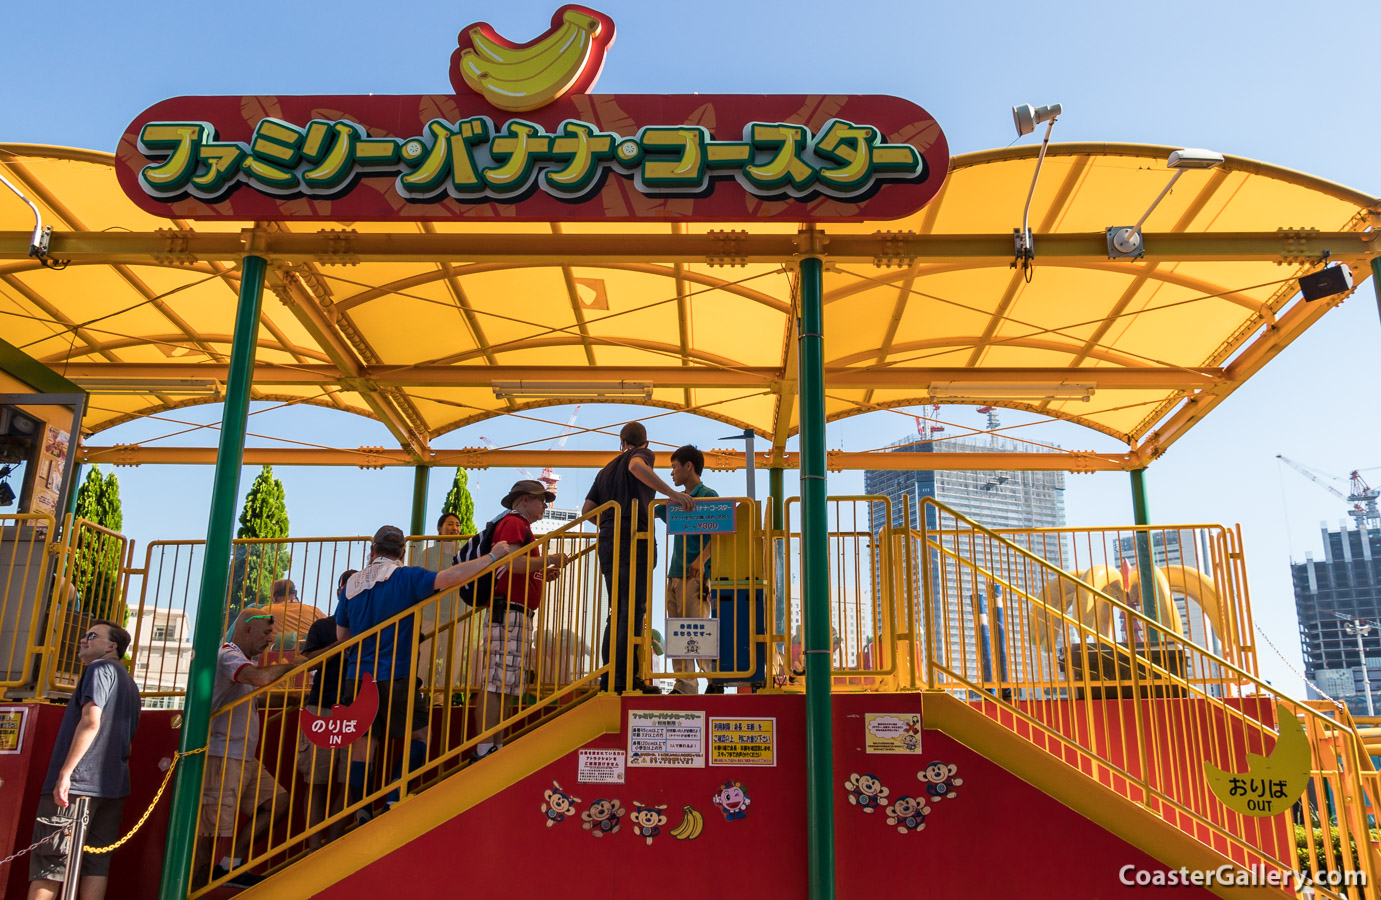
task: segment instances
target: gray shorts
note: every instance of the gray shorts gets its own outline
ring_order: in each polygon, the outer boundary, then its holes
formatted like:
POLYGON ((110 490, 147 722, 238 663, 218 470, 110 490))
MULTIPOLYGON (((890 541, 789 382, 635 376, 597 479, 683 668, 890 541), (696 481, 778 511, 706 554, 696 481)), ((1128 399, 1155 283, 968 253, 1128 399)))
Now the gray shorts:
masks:
MULTIPOLYGON (((89 819, 84 846, 108 846, 118 840, 124 798, 94 798, 89 798, 89 819)), ((66 859, 70 838, 65 835, 50 840, 33 851, 30 856, 30 881, 45 880, 60 882, 64 880, 66 859)), ((77 809, 76 796, 69 796, 70 802, 66 808, 58 807, 51 794, 47 793, 41 797, 31 840, 35 842, 57 832, 74 819, 77 809)), ((83 853, 80 869, 81 876, 108 876, 112 855, 113 851, 102 854, 83 853)))

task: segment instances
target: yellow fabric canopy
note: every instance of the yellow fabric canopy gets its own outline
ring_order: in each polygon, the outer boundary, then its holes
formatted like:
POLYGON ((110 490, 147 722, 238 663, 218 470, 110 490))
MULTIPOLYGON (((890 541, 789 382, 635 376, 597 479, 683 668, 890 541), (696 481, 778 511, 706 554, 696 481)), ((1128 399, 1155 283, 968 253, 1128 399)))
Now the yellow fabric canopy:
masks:
MULTIPOLYGON (((825 329, 827 418, 927 402, 984 403, 1039 411, 1113 435, 1150 459, 1342 297, 1294 304, 1297 277, 1319 267, 1319 250, 1354 236, 1333 258, 1350 262, 1359 282, 1366 278, 1380 200, 1298 173, 1235 157, 1216 169, 1186 172, 1145 222, 1146 259, 1108 259, 1103 230, 1135 223, 1169 181, 1168 146, 1052 145, 1030 207, 1036 258, 1029 282, 1012 264, 1011 242, 1036 165, 1035 146, 957 156, 937 201, 906 221, 826 224, 825 329), (879 249, 869 257, 832 254, 853 237, 879 249)), ((318 404, 379 419, 415 454, 439 435, 485 418, 558 403, 608 399, 690 411, 770 435, 779 447, 795 429, 794 261, 790 255, 736 265, 733 231, 795 239, 797 222, 769 220, 742 224, 415 222, 351 223, 281 222, 261 225, 270 234, 316 235, 324 250, 311 259, 273 259, 261 322, 254 398, 318 404), (516 251, 430 261, 411 242, 423 235, 508 236, 516 251), (723 255, 630 262, 641 238, 714 233, 723 255), (523 236, 555 234, 593 238, 596 252, 556 261, 524 248, 523 236), (389 235, 395 252, 352 257, 353 244, 370 235, 389 235)), ((213 235, 238 235, 255 223, 197 223, 159 219, 141 211, 119 191, 108 154, 51 147, 0 145, 0 171, 38 205, 66 269, 46 268, 24 254, 34 217, 14 195, 0 192, 0 325, 7 341, 94 391, 85 426, 92 435, 139 416, 220 399, 239 280, 233 257, 198 252, 213 235), (116 247, 124 232, 150 236, 134 252, 83 248, 116 247)))

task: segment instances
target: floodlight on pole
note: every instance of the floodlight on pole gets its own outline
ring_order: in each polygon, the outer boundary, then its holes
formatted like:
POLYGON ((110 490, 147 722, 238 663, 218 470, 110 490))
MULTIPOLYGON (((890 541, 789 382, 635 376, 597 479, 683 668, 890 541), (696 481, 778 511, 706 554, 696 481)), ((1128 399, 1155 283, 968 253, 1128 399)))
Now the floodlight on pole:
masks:
POLYGON ((1166 167, 1176 170, 1169 181, 1134 225, 1130 226, 1113 226, 1106 229, 1108 255, 1109 259, 1124 258, 1140 258, 1145 256, 1145 247, 1142 232, 1142 226, 1152 212, 1169 193, 1186 170, 1193 169, 1212 169, 1226 161, 1223 155, 1214 151, 1197 148, 1184 148, 1171 152, 1166 167))
POLYGON ((1334 613, 1335 617, 1343 620, 1343 627, 1346 632, 1356 637, 1363 676, 1368 716, 1375 716, 1375 711, 1369 669, 1363 643, 1363 638, 1371 633, 1372 623, 1346 616, 1338 613, 1334 613))
POLYGON ((1062 111, 1062 105, 1056 103, 1039 107, 1023 104, 1012 108, 1014 123, 1019 137, 1032 133, 1037 125, 1045 123, 1047 127, 1041 146, 1023 214, 1022 227, 1014 232, 1015 258, 1011 267, 1021 269, 1027 281, 1031 278, 1034 255, 1034 246, 1029 224, 1029 214, 1036 186, 1047 150, 1055 122, 1062 111))

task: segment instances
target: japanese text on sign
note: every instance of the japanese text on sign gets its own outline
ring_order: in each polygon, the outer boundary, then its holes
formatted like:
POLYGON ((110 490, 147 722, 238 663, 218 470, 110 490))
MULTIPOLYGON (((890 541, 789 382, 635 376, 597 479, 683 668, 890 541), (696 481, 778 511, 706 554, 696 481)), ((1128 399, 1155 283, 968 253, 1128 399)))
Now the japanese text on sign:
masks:
POLYGON ((614 749, 585 749, 579 750, 578 761, 578 783, 625 784, 626 755, 624 750, 614 749))
POLYGON ((18 754, 22 752, 24 735, 24 726, 27 710, 21 707, 13 708, 0 709, 0 754, 18 754))
POLYGON ((260 119, 249 142, 219 141, 213 124, 191 121, 153 121, 139 129, 137 148, 152 164, 143 167, 138 178, 144 192, 161 200, 189 196, 209 201, 222 200, 241 185, 274 196, 333 196, 348 191, 361 176, 396 175, 396 191, 407 201, 428 202, 441 197, 492 202, 514 202, 540 190, 561 200, 579 200, 599 191, 608 174, 631 178, 639 192, 649 195, 703 194, 715 179, 735 179, 748 193, 761 197, 853 199, 869 195, 882 181, 925 181, 926 159, 911 144, 883 142, 878 128, 834 118, 813 134, 803 125, 763 122, 745 124, 741 140, 717 140, 702 125, 643 126, 632 137, 604 131, 584 121, 567 119, 551 132, 523 119, 511 119, 499 127, 486 115, 453 120, 431 119, 420 134, 409 138, 372 137, 361 124, 347 120, 314 119, 302 126, 274 117, 260 119))
POLYGON ((921 750, 921 717, 916 713, 895 713, 893 714, 865 714, 865 752, 872 754, 919 754, 921 750))
POLYGON ((1288 781, 1284 779, 1273 779, 1233 776, 1229 782, 1229 796, 1236 798, 1245 798, 1249 811, 1254 814, 1270 814, 1281 811, 1293 803, 1294 798, 1288 796, 1288 781), (1286 801, 1278 807, 1274 804, 1278 800, 1286 801))
POLYGON ((667 505, 667 529, 669 535, 688 534, 732 534, 736 532, 735 511, 735 500, 699 500, 691 511, 686 511, 673 504, 667 505))
POLYGON ((705 715, 703 711, 692 712, 673 710, 658 711, 648 710, 630 710, 628 714, 628 766, 633 767, 686 767, 703 768, 705 764, 705 715))
POLYGON ((710 718, 710 765, 740 765, 775 766, 775 718, 710 718))
POLYGON ((707 619, 695 618, 667 618, 666 623, 665 656, 674 659, 717 659, 719 654, 718 620, 711 618, 707 619))

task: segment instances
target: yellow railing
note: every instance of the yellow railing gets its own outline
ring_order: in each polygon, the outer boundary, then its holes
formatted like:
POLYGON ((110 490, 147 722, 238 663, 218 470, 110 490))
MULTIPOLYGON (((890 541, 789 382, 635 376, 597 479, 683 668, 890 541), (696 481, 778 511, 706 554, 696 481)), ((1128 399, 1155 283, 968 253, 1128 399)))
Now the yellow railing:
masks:
MULTIPOLYGON (((1315 765, 1300 811, 1317 810, 1318 826, 1301 814, 1309 851, 1306 867, 1326 886, 1333 872, 1360 871, 1370 885, 1378 872, 1362 811, 1364 747, 1346 714, 1331 716, 1282 695, 1234 663, 1188 641, 1126 602, 1057 568, 1053 563, 929 498, 922 503, 915 540, 923 594, 923 619, 928 625, 926 684, 968 701, 993 718, 1242 865, 1257 863, 1292 870, 1301 868, 1293 834, 1280 817, 1261 819, 1232 811, 1209 789, 1203 767, 1206 760, 1232 773, 1246 771, 1250 753, 1264 756, 1277 737, 1276 704, 1303 724, 1315 765), (1330 828, 1339 838, 1341 852, 1325 851, 1330 828), (980 602, 1000 596, 1001 605, 980 602)), ((1364 897, 1357 887, 1315 887, 1321 897, 1364 897)))
MULTIPOLYGON (((266 539, 235 539, 229 564, 230 576, 227 598, 219 612, 221 634, 227 633, 233 614, 245 606, 270 606, 276 617, 277 635, 265 658, 266 663, 292 661, 312 622, 335 612, 337 580, 342 572, 362 567, 368 556, 369 537, 342 537, 266 539), (279 579, 291 580, 297 596, 273 598, 272 585, 279 579)), ((190 665, 191 639, 204 562, 204 540, 153 541, 146 546, 143 569, 131 569, 127 595, 134 595, 133 578, 139 577, 138 604, 131 603, 129 629, 132 635, 133 674, 144 697, 158 705, 180 706, 190 665)))
MULTIPOLYGON (((712 619, 717 627, 717 643, 699 648, 704 657, 675 659, 667 656, 661 669, 645 673, 648 679, 670 679, 679 687, 692 685, 703 676, 709 685, 763 688, 770 683, 768 656, 772 577, 768 552, 767 532, 762 526, 758 504, 748 497, 718 497, 706 502, 733 503, 733 532, 685 536, 688 550, 693 550, 700 539, 709 562, 705 570, 691 570, 696 554, 686 553, 679 572, 672 567, 675 536, 669 535, 657 556, 658 565, 647 567, 647 595, 654 596, 654 578, 663 585, 667 618, 712 619)), ((651 620, 643 631, 643 659, 651 659, 651 620)), ((653 518, 665 517, 666 500, 652 503, 653 518)), ((648 544, 656 539, 655 529, 641 532, 638 539, 648 544)), ((674 633, 663 635, 668 647, 683 644, 674 633)), ((658 627, 671 625, 664 621, 658 627)))
POLYGON ((1196 644, 1209 649, 1252 674, 1258 674, 1256 643, 1248 598, 1240 531, 1213 524, 1193 525, 1078 528, 993 529, 993 533, 1027 549, 1065 571, 1138 609, 1142 607, 1142 592, 1137 554, 1144 551, 1154 566, 1153 588, 1159 622, 1177 622, 1176 633, 1196 644))
POLYGON ((44 599, 50 595, 53 568, 55 519, 47 514, 0 514, 0 688, 20 687, 32 683, 34 676, 32 665, 34 649, 43 624, 44 599))
POLYGON ((78 657, 78 643, 92 622, 104 619, 120 624, 128 618, 127 575, 134 543, 123 535, 83 519, 68 517, 62 539, 57 546, 56 573, 52 585, 42 637, 33 647, 39 662, 37 689, 40 693, 66 692, 74 690, 83 666, 78 657))
MULTIPOLYGON (((829 584, 833 682, 836 690, 891 690, 915 686, 910 671, 898 679, 898 648, 911 636, 910 619, 905 607, 908 590, 902 530, 894 528, 892 503, 886 496, 857 496, 828 497, 830 580, 829 584)), ((804 667, 802 654, 803 592, 799 579, 800 533, 793 520, 798 518, 799 497, 786 500, 783 527, 777 538, 785 547, 784 599, 787 628, 773 639, 785 642, 787 687, 802 689, 804 667)))
MULTIPOLYGON (((612 502, 536 541, 531 550, 548 576, 535 615, 508 608, 501 625, 492 625, 492 610, 462 605, 456 589, 442 592, 292 668, 273 684, 256 689, 215 712, 229 722, 249 721, 251 709, 258 707, 257 754, 249 760, 208 760, 206 793, 223 797, 241 790, 258 801, 239 805, 246 821, 230 806, 202 806, 197 833, 228 833, 213 853, 210 840, 201 837, 193 877, 196 898, 245 870, 278 868, 317 842, 354 825, 361 816, 385 814, 384 802, 404 800, 467 763, 465 757, 480 741, 511 739, 594 694, 611 669, 599 659, 599 637, 610 611, 593 548, 597 537, 589 528, 601 512, 619 510, 612 502), (361 655, 390 662, 395 689, 382 692, 383 707, 367 737, 339 750, 317 750, 300 738, 299 709, 327 716, 334 705, 354 703, 364 665, 345 669, 333 695, 322 696, 309 708, 309 675, 359 659, 361 655), (352 765, 364 762, 367 753, 372 760, 363 789, 351 797, 348 788, 352 765), (225 875, 213 877, 213 863, 225 855, 245 861, 225 875), (408 747, 418 725, 427 728, 425 752, 415 758, 408 747), (257 779, 260 764, 281 788, 280 792, 257 779), (435 649, 433 659, 422 654, 428 641, 435 649), (482 635, 475 641, 454 635, 482 635)), ((512 599, 519 589, 509 580, 510 559, 487 566, 477 577, 496 575, 496 594, 512 599)))

